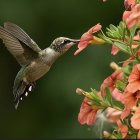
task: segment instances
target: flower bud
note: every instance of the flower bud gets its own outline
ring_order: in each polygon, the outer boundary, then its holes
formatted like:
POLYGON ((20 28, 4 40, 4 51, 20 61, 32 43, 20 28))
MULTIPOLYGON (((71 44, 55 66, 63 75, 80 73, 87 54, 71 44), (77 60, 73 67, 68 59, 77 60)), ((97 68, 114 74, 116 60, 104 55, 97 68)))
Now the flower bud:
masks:
POLYGON ((110 65, 111 68, 115 70, 120 69, 120 68, 115 62, 111 62, 110 65))
POLYGON ((78 95, 83 95, 83 90, 79 88, 78 89, 77 87, 76 92, 78 95))

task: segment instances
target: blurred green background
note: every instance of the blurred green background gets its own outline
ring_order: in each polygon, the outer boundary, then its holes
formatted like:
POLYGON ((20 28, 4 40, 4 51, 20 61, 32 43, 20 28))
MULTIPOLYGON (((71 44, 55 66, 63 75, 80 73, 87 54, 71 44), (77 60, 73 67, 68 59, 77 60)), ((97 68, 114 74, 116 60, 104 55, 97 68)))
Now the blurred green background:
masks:
MULTIPOLYGON (((87 91, 91 88, 99 89, 101 83, 113 70, 109 67, 110 61, 117 61, 115 62, 123 61, 124 56, 121 54, 114 56, 110 55, 111 46, 91 46, 86 49, 77 56, 72 55, 76 49, 76 45, 68 52, 61 57, 53 66, 50 72, 38 81, 35 90, 21 102, 17 111, 14 108, 12 90, 14 79, 20 68, 13 56, 9 53, 1 42, 0 45, 0 108, 0 138, 40 138, 44 139, 51 138, 93 138, 98 137, 98 134, 94 128, 86 125, 80 125, 77 120, 77 117, 83 97, 78 96, 75 92, 76 88, 79 87, 87 91)), ((117 25, 122 17, 122 13, 124 9, 122 0, 108 0, 105 4, 98 0, 24 0, 0 0, 0 25, 7 21, 13 22, 25 30, 36 42, 43 49, 49 46, 53 39, 60 36, 64 36, 77 39, 92 26, 99 22, 103 25, 103 30, 111 23, 117 25)))

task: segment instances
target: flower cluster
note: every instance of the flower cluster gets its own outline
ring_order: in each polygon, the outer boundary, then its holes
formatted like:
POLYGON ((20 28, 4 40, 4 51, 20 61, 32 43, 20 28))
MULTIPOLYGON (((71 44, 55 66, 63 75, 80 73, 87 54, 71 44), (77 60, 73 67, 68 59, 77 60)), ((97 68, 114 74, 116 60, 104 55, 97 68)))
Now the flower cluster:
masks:
POLYGON ((116 55, 120 50, 128 55, 128 59, 118 66, 115 62, 112 62, 110 66, 114 69, 114 72, 104 80, 100 87, 98 91, 94 90, 87 92, 79 88, 75 91, 79 94, 85 96, 81 106, 80 111, 78 115, 78 121, 82 124, 93 125, 96 121, 97 113, 101 113, 102 111, 106 111, 106 117, 108 121, 116 124, 115 130, 111 133, 104 131, 103 134, 104 138, 140 138, 140 0, 124 0, 124 4, 125 10, 122 16, 122 20, 118 26, 110 25, 107 27, 105 32, 101 31, 101 26, 99 23, 91 28, 85 33, 82 36, 78 45, 78 50, 74 54, 76 55, 92 44, 100 45, 111 44, 112 48, 111 54, 116 55))

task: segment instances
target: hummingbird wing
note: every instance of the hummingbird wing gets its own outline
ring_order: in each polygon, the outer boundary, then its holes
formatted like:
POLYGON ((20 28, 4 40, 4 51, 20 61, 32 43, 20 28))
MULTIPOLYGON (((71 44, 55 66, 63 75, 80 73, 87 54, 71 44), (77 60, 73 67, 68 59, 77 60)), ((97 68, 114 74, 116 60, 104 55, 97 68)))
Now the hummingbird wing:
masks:
MULTIPOLYGON (((9 30, 6 29, 0 26, 0 37, 3 41, 3 42, 8 50, 16 59, 21 66, 29 64, 31 61, 38 57, 38 54, 39 50, 37 51, 38 50, 33 50, 31 47, 27 46, 24 42, 12 35, 9 31, 9 30)), ((20 35, 20 38, 22 38, 22 35, 20 35)))
POLYGON ((35 41, 32 40, 27 34, 26 32, 25 34, 25 31, 15 24, 10 22, 5 22, 4 24, 4 28, 6 28, 10 33, 11 34, 16 38, 24 43, 29 47, 33 49, 34 51, 38 52, 42 51, 41 50, 35 42, 35 41))

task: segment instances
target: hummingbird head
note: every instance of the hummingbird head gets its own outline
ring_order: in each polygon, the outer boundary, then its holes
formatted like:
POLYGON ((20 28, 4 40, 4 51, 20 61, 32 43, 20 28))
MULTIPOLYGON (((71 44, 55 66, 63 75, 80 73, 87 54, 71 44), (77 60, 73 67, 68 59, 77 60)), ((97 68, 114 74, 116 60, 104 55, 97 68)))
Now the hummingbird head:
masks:
POLYGON ((77 40, 64 37, 58 37, 60 38, 56 38, 53 42, 52 41, 51 48, 58 52, 63 53, 65 53, 68 49, 69 51, 70 47, 78 43, 79 43, 80 40, 77 40))

